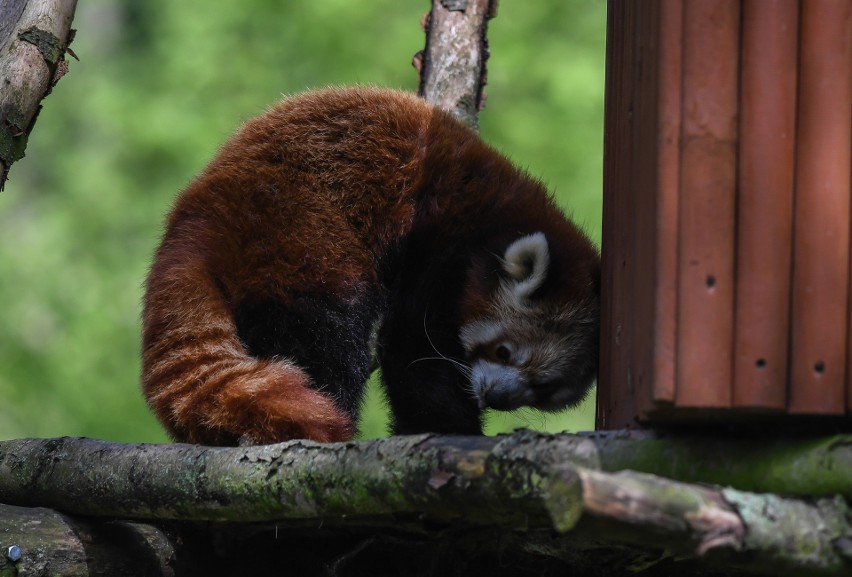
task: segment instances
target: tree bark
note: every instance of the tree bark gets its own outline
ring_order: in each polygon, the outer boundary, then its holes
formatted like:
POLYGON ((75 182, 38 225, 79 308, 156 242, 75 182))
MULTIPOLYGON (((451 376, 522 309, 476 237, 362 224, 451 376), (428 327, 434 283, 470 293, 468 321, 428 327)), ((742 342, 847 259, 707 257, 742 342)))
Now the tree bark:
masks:
POLYGON ((146 524, 123 521, 84 520, 71 518, 49 509, 39 508, 24 508, 0 504, 0 556, 0 575, 14 575, 25 577, 42 575, 82 577, 92 575, 112 575, 130 577, 155 575, 164 577, 174 575, 171 564, 177 545, 159 528, 146 524))
POLYGON ((759 435, 729 437, 719 437, 714 430, 712 435, 678 432, 668 435, 644 431, 612 431, 584 435, 594 447, 593 451, 601 469, 607 471, 634 470, 688 482, 717 484, 747 491, 768 492, 786 496, 817 497, 843 496, 848 499, 852 498, 852 435, 844 434, 819 437, 799 435, 786 438, 775 435, 767 439, 759 435))
POLYGON ((48 94, 68 68, 64 56, 73 37, 71 27, 77 0, 4 0, 3 8, 0 12, 0 75, 3 85, 0 95, 0 191, 5 184, 11 164, 24 156, 27 140, 36 120, 42 99, 48 94))
POLYGON ((258 447, 216 448, 187 445, 122 445, 82 439, 24 440, 0 442, 0 502, 21 506, 51 507, 72 515, 180 521, 239 521, 245 531, 245 522, 273 522, 284 530, 323 526, 325 533, 367 528, 377 543, 385 533, 422 535, 451 533, 504 535, 521 550, 535 550, 564 560, 590 540, 614 548, 626 545, 704 561, 713 566, 739 568, 763 575, 848 575, 852 568, 852 532, 844 499, 832 496, 810 502, 773 495, 685 483, 633 471, 611 473, 594 469, 603 461, 594 438, 520 433, 502 437, 446 437, 426 435, 326 445, 302 441, 258 447), (542 544, 543 535, 561 535, 547 545, 542 544))
MULTIPOLYGON (((493 524, 517 528, 529 524, 546 525, 549 514, 542 497, 543 480, 536 470, 547 463, 535 463, 524 457, 529 448, 515 445, 511 438, 465 437, 438 437, 426 435, 329 445, 300 440, 276 445, 235 448, 209 447, 182 444, 164 445, 128 445, 73 438, 0 442, 0 502, 17 505, 53 507, 70 514, 206 521, 263 521, 287 519, 333 519, 345 515, 349 522, 383 515, 427 515, 430 520, 481 526, 493 524)), ((576 502, 563 501, 563 507, 576 506, 576 502)), ((559 516, 572 517, 566 509, 559 516)))
POLYGON ((478 114, 484 103, 483 91, 486 81, 486 61, 488 57, 487 32, 488 20, 496 16, 497 0, 433 0, 431 12, 425 17, 424 23, 427 39, 424 51, 415 55, 414 64, 420 74, 419 95, 429 102, 449 111, 458 119, 478 131, 478 114))

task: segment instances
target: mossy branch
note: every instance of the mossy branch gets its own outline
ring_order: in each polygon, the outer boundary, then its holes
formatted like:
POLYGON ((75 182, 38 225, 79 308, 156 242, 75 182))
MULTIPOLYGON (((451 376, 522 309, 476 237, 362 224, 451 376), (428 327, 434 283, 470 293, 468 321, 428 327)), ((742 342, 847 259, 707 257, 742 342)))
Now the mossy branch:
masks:
MULTIPOLYGON (((278 527, 324 526, 328 532, 338 528, 382 528, 421 534, 430 530, 499 531, 514 535, 558 534, 562 552, 579 538, 615 546, 628 545, 745 569, 758 574, 847 575, 852 569, 845 544, 852 539, 846 504, 842 497, 828 497, 810 502, 775 495, 691 484, 633 471, 613 473, 595 469, 608 462, 612 439, 565 435, 551 436, 524 432, 502 437, 463 437, 419 436, 326 445, 302 441, 260 447, 216 448, 187 445, 124 445, 81 439, 23 440, 0 442, 0 501, 11 505, 54 508, 71 515, 147 519, 156 524, 165 520, 275 523, 278 527)), ((621 440, 641 444, 649 440, 621 440)))

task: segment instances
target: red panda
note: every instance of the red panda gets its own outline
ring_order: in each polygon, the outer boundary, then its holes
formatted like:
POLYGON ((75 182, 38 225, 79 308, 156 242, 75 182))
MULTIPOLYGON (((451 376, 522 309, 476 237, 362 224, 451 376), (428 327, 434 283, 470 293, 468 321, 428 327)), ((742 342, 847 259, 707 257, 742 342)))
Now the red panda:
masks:
POLYGON ((142 387, 149 404, 175 440, 209 444, 266 443, 298 438, 327 442, 352 438, 365 382, 377 363, 392 410, 395 434, 424 432, 481 434, 481 412, 487 407, 509 410, 525 405, 553 411, 582 401, 597 373, 600 257, 590 240, 558 209, 542 185, 512 165, 451 116, 409 93, 364 87, 313 91, 289 98, 246 124, 176 199, 147 279, 143 314, 142 387))

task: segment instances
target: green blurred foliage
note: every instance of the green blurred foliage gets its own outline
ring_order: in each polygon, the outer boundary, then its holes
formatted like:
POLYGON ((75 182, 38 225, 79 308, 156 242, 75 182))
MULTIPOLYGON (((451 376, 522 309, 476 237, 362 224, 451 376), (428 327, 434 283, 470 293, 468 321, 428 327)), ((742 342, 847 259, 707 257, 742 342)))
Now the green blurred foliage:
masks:
MULTIPOLYGON (((80 58, 45 102, 24 159, 14 166, 0 205, 0 437, 83 435, 119 441, 166 441, 138 391, 141 287, 167 211, 175 194, 201 169, 222 142, 244 121, 287 94, 321 86, 366 83, 415 90, 417 79, 409 61, 425 40, 418 24, 429 3, 397 0, 287 2, 260 0, 212 4, 201 0, 82 0, 77 8, 75 51, 80 58)), ((550 186, 563 206, 598 240, 600 235, 605 3, 601 0, 502 1, 490 28, 488 105, 481 117, 483 137, 550 186)), ((491 417, 489 432, 524 426, 554 430, 592 428, 593 401, 580 410, 547 417, 533 411, 491 417)), ((383 436, 386 418, 379 391, 372 387, 361 432, 365 437, 383 436)))

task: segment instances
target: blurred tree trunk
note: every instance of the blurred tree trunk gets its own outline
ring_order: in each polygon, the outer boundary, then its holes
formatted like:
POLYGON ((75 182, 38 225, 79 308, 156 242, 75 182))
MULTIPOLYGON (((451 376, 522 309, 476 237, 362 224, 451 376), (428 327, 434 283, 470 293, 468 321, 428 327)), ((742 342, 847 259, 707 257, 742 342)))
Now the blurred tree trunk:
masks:
POLYGON ((420 75, 419 94, 429 102, 449 111, 458 119, 478 131, 478 114, 484 103, 483 89, 486 83, 486 62, 488 57, 487 30, 488 21, 496 15, 497 0, 433 0, 431 12, 424 17, 423 25, 426 33, 426 49, 414 56, 414 64, 420 75))
POLYGON ((74 33, 70 28, 76 7, 76 0, 4 0, 0 9, 0 77, 3 83, 0 93, 0 191, 4 186, 12 163, 24 156, 27 140, 36 120, 42 100, 66 71, 68 67, 64 57, 74 33))

